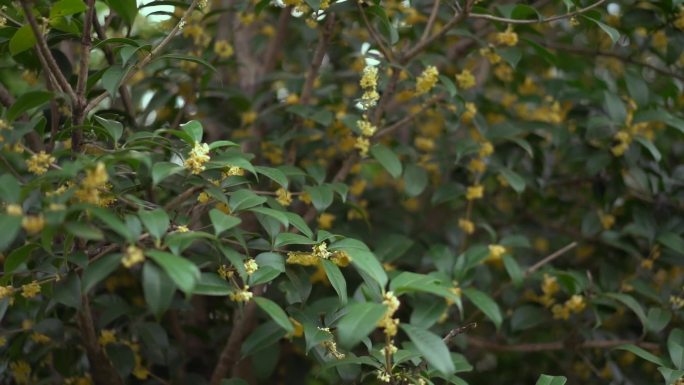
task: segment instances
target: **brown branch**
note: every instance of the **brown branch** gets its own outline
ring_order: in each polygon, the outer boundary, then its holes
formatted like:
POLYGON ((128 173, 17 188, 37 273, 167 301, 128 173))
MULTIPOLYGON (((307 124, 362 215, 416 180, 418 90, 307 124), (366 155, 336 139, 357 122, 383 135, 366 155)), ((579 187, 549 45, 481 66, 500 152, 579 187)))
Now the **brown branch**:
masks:
POLYGON ((386 135, 390 134, 413 120, 435 104, 444 99, 446 95, 439 95, 429 100, 423 104, 419 110, 411 114, 410 114, 377 132, 374 136, 374 138, 379 138, 386 135))
POLYGON ((77 100, 75 92, 62 73, 55 59, 52 55, 45 39, 27 1, 28 0, 20 0, 20 3, 25 14, 25 17, 29 24, 36 39, 36 49, 43 57, 45 61, 44 69, 51 74, 60 86, 63 92, 69 95, 72 102, 77 100))
POLYGON ((263 60, 264 64, 261 71, 261 77, 274 69, 277 62, 278 54, 283 49, 283 42, 287 34, 287 27, 290 20, 293 7, 291 6, 286 6, 281 12, 279 16, 275 37, 270 42, 265 52, 263 60))
POLYGON ((564 45, 551 42, 535 41, 539 44, 548 48, 584 55, 609 57, 617 59, 623 62, 649 68, 666 76, 673 77, 678 79, 684 81, 684 74, 678 73, 656 65, 641 61, 613 52, 596 49, 590 49, 564 45))
MULTIPOLYGON (((155 47, 141 60, 134 64, 121 81, 121 84, 124 84, 130 80, 137 72, 143 68, 159 54, 171 41, 176 35, 188 18, 197 6, 197 0, 193 0, 192 2, 178 22, 165 38, 155 47)), ((108 92, 104 91, 90 102, 86 107, 84 113, 87 113, 97 106, 108 96, 108 92)))
POLYGON ((85 118, 85 109, 87 105, 86 92, 86 88, 88 76, 90 53, 92 45, 92 38, 91 38, 93 19, 95 14, 94 0, 87 0, 87 9, 84 21, 83 34, 81 40, 81 47, 78 78, 77 76, 76 97, 72 102, 73 122, 74 126, 72 134, 72 150, 77 153, 80 151, 83 133, 81 128, 77 128, 82 125, 85 118))
POLYGON ((431 33, 433 27, 437 17, 438 12, 439 14, 439 9, 441 2, 440 0, 435 0, 433 5, 432 10, 430 15, 426 26, 421 37, 421 40, 424 40, 428 38, 431 33))
POLYGON ((561 350, 566 350, 574 348, 585 349, 609 349, 626 344, 633 344, 648 350, 655 350, 659 349, 658 344, 635 340, 596 340, 586 341, 576 344, 568 343, 561 341, 539 343, 519 344, 502 344, 477 337, 468 337, 468 346, 479 349, 483 349, 500 352, 513 352, 528 353, 561 350))
POLYGON ((576 11, 561 15, 558 15, 546 18, 541 18, 537 20, 529 19, 511 19, 487 14, 471 13, 469 17, 475 19, 482 19, 501 22, 512 24, 538 24, 551 22, 572 17, 586 12, 602 4, 607 0, 599 0, 598 2, 576 11))
POLYGON ((204 186, 194 186, 189 188, 168 203, 164 206, 164 210, 167 211, 175 209, 179 205, 181 204, 194 194, 204 189, 204 186))
POLYGON ((362 19, 371 37, 375 42, 385 58, 390 62, 394 62, 394 57, 390 49, 385 46, 382 40, 372 26, 369 21, 362 6, 361 7, 361 2, 356 1, 357 7, 362 17, 362 19))
POLYGON ((7 108, 11 107, 14 103, 15 99, 14 98, 6 88, 1 84, 0 85, 0 104, 1 104, 7 108))
POLYGON ((562 255, 576 247, 579 244, 576 242, 571 242, 571 243, 549 255, 544 258, 535 264, 531 266, 525 271, 524 275, 528 276, 532 274, 545 265, 551 262, 562 255))
POLYGON ((301 104, 307 105, 313 91, 313 87, 326 53, 326 51, 332 37, 335 24, 335 13, 330 13, 327 18, 326 23, 321 32, 309 69, 308 69, 303 87, 299 100, 301 104))
MULTIPOLYGON (((242 310, 238 309, 235 310, 234 323, 226 345, 222 351, 217 364, 212 374, 210 385, 219 385, 223 379, 230 375, 230 373, 237 362, 239 358, 240 350, 243 340, 248 331, 253 325, 256 314, 256 303, 252 300, 247 303, 242 310)), ((265 290, 264 285, 260 285, 254 288, 253 295, 258 296, 262 295, 265 290)))
POLYGON ((123 381, 107 356, 99 343, 93 320, 88 297, 84 295, 82 298, 82 308, 78 315, 78 323, 82 340, 90 366, 89 370, 95 385, 123 385, 123 381))

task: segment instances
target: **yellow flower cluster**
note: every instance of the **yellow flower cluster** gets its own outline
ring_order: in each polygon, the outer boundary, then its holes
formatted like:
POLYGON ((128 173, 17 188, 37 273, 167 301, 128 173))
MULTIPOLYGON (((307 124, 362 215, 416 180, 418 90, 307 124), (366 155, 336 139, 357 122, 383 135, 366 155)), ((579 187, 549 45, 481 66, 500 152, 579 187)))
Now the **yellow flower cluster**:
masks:
POLYGON ((614 156, 619 157, 623 155, 629 147, 631 143, 632 139, 631 135, 625 131, 619 131, 614 135, 614 139, 618 142, 610 149, 614 156))
POLYGON ((98 343, 102 346, 105 346, 116 342, 116 334, 115 330, 105 329, 103 329, 100 333, 100 335, 98 339, 98 343))
POLYGON ((9 364, 10 371, 17 385, 29 385, 31 378, 31 367, 26 361, 20 360, 21 361, 16 361, 9 364))
POLYGON ((12 296, 14 292, 14 290, 13 286, 0 286, 0 300, 5 299, 3 298, 8 298, 12 296))
POLYGON ((332 254, 331 252, 327 250, 327 244, 324 242, 320 242, 322 243, 317 244, 312 247, 312 253, 314 257, 322 259, 328 259, 332 254))
POLYGON ((32 215, 24 216, 22 220, 22 226, 27 233, 31 235, 37 234, 41 232, 45 226, 45 222, 44 218, 42 214, 32 215))
POLYGON ((321 229, 328 229, 332 228, 333 223, 336 218, 336 216, 332 214, 327 213, 323 213, 317 218, 318 226, 321 229))
POLYGON ((115 201, 115 197, 110 194, 106 194, 110 187, 108 183, 109 177, 104 163, 98 162, 94 169, 86 170, 86 175, 82 181, 81 181, 79 189, 75 192, 75 197, 82 202, 95 204, 101 207, 106 207, 114 201, 115 201))
POLYGON ((54 163, 56 159, 52 155, 48 154, 44 151, 40 152, 32 155, 26 162, 28 170, 33 173, 37 175, 41 175, 46 173, 52 163, 54 163))
POLYGON ((134 245, 131 245, 127 247, 125 255, 122 259, 122 263, 125 268, 130 268, 140 263, 142 263, 145 259, 143 250, 134 245))
POLYGON ((496 38, 497 43, 502 45, 513 46, 517 45, 518 41, 518 35, 513 30, 513 26, 509 24, 506 30, 502 32, 497 33, 496 38))
POLYGON ((505 247, 497 244, 493 244, 488 246, 489 253, 487 259, 489 261, 500 261, 505 253, 507 251, 505 247))
POLYGON ((388 308, 384 314, 382 319, 378 323, 378 327, 383 328, 386 336, 390 337, 394 337, 397 333, 398 329, 399 319, 397 318, 392 318, 400 306, 400 302, 396 296, 394 295, 392 291, 387 291, 383 296, 383 304, 388 308))
POLYGON ((601 223, 604 230, 608 230, 612 228, 614 226, 616 219, 614 218, 616 217, 611 214, 607 214, 600 210, 598 213, 599 218, 601 223))
POLYGON ((36 297, 41 291, 41 287, 38 283, 38 282, 34 280, 30 284, 26 284, 21 287, 22 293, 21 293, 24 298, 30 299, 36 297))
POLYGON ((465 233, 469 235, 474 233, 475 229, 475 226, 473 222, 468 219, 464 218, 460 218, 458 222, 458 227, 465 233))
POLYGON ((290 192, 283 188, 279 188, 276 192, 276 201, 282 205, 286 207, 290 205, 292 202, 292 197, 290 192))
POLYGON ((483 186, 479 184, 474 184, 476 185, 469 186, 466 191, 466 199, 468 200, 472 200, 481 199, 484 195, 484 188, 483 186))
POLYGON ((336 359, 340 360, 345 358, 345 354, 339 352, 336 343, 333 339, 329 339, 322 342, 321 344, 328 352, 331 355, 336 359))
POLYGON ((209 144, 196 142, 188 157, 184 162, 184 166, 191 171, 195 175, 199 174, 206 169, 204 165, 210 160, 209 151, 209 144))
POLYGON ((545 274, 544 275, 541 287, 543 295, 536 299, 545 306, 551 306, 555 301, 553 297, 560 289, 558 282, 556 277, 545 274))
POLYGON ((486 48, 481 48, 479 51, 480 55, 487 59, 490 64, 498 64, 502 60, 501 56, 496 53, 491 47, 484 47, 486 48))
POLYGON ((360 131, 362 136, 366 137, 370 137, 374 135, 377 130, 377 127, 375 126, 369 121, 368 120, 366 116, 361 120, 357 121, 357 126, 360 131))
POLYGON ((304 266, 318 266, 321 262, 322 259, 327 259, 341 267, 346 267, 351 263, 352 259, 350 255, 344 251, 339 250, 330 253, 327 249, 327 245, 323 250, 319 245, 324 245, 324 243, 314 246, 312 252, 288 252, 286 263, 304 266), (327 258, 323 256, 327 254, 327 258))
POLYGON ((468 123, 472 121, 477 113, 477 108, 474 103, 470 102, 466 102, 464 106, 465 107, 465 111, 461 114, 461 119, 464 123, 468 123))
POLYGON ((460 74, 456 75, 456 80, 459 88, 466 90, 471 88, 476 85, 476 80, 470 70, 464 69, 460 74))
POLYGON ((422 95, 430 91, 436 84, 438 79, 439 73, 435 66, 428 66, 418 77, 416 83, 416 95, 422 95))
POLYGON ((364 158, 368 156, 369 147, 370 147, 370 140, 364 137, 360 136, 356 138, 354 145, 355 149, 359 150, 360 155, 364 158))
POLYGON ((220 57, 220 58, 224 59, 228 58, 232 56, 234 52, 234 50, 232 46, 228 41, 224 40, 219 40, 215 42, 214 47, 214 53, 220 57))
POLYGON ((574 295, 562 305, 558 304, 553 305, 551 310, 555 319, 560 319, 567 320, 572 313, 580 313, 585 309, 586 305, 583 296, 579 295, 574 295))
POLYGON ((253 293, 249 291, 249 287, 248 285, 244 285, 244 287, 240 290, 230 293, 229 296, 230 299, 235 302, 247 302, 253 297, 253 293))
POLYGON ((244 267, 247 274, 247 275, 251 275, 258 270, 259 267, 257 263, 254 259, 250 258, 244 262, 244 267))
POLYGON ((239 167, 235 166, 228 166, 222 174, 222 178, 225 179, 231 176, 244 176, 245 174, 245 170, 239 167))
POLYGON ((48 336, 44 334, 36 332, 33 332, 30 337, 32 341, 38 344, 46 344, 50 342, 51 338, 48 336))
POLYGON ((361 98, 360 103, 363 109, 367 109, 372 107, 376 105, 379 99, 379 95, 377 91, 378 72, 378 68, 374 66, 366 66, 363 71, 363 74, 359 83, 364 92, 361 98))
POLYGON ((357 126, 362 136, 357 137, 354 144, 354 148, 358 149, 362 157, 367 157, 370 144, 370 138, 374 135, 378 128, 372 124, 365 115, 362 120, 357 121, 357 126))

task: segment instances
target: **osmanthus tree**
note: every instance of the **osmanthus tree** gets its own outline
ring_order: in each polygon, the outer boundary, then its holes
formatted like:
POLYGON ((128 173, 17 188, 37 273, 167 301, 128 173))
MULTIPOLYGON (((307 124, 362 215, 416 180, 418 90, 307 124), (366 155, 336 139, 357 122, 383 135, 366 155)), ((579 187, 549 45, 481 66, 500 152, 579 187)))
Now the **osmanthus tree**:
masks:
POLYGON ((58 0, 0 0, 0 202, 0 249, 3 261, 0 279, 0 382, 8 384, 395 384, 538 383, 682 384, 684 372, 684 237, 684 12, 680 1, 440 1, 224 0, 210 1, 58 0))

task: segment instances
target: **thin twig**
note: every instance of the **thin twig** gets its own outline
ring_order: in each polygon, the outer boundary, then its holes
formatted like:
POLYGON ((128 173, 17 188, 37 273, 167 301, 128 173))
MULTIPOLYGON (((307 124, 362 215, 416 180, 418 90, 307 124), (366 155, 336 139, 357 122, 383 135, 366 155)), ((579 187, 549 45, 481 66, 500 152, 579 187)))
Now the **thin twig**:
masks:
POLYGON ((167 211, 175 209, 179 205, 185 201, 191 196, 200 191, 204 189, 204 186, 194 186, 189 188, 168 203, 164 206, 164 210, 167 211))
POLYGON ((591 5, 573 12, 561 15, 558 15, 546 18, 541 18, 536 20, 530 19, 511 19, 487 14, 471 13, 469 17, 473 19, 482 19, 513 24, 538 24, 551 22, 573 17, 586 12, 603 4, 607 0, 599 0, 599 1, 591 5))
POLYGON ((579 244, 576 242, 571 242, 571 243, 549 255, 544 258, 535 264, 531 266, 525 271, 524 275, 528 276, 532 274, 545 265, 551 262, 562 255, 576 247, 579 244))
POLYGON ((335 25, 335 13, 329 14, 325 25, 322 29, 309 69, 307 72, 303 88, 299 99, 300 103, 304 105, 308 104, 310 98, 313 91, 313 87, 321 66, 331 39, 333 30, 335 25))
POLYGON ((377 132, 374 136, 374 138, 379 138, 386 135, 390 134, 396 130, 402 127, 423 113, 429 108, 436 104, 440 101, 444 99, 445 95, 439 95, 429 100, 423 104, 419 110, 411 114, 410 114, 377 132))
POLYGON ((501 352, 517 352, 526 353, 550 351, 561 350, 565 350, 570 348, 591 349, 595 348, 602 349, 610 349, 621 345, 630 344, 636 345, 648 350, 655 350, 659 349, 659 345, 654 343, 635 340, 597 340, 585 341, 574 345, 564 341, 560 341, 540 343, 518 344, 502 344, 477 337, 468 337, 468 346, 475 348, 501 352))
MULTIPOLYGON (((121 84, 124 84, 130 80, 137 72, 143 68, 159 54, 171 41, 176 35, 188 18, 197 6, 197 0, 193 0, 192 2, 179 21, 164 39, 150 52, 141 60, 132 66, 121 81, 121 84)), ((84 111, 86 114, 101 103, 108 96, 108 92, 104 91, 90 102, 84 111)))
POLYGON ((431 33, 433 27, 436 20, 440 5, 441 1, 439 0, 435 0, 433 5, 432 10, 430 15, 426 26, 421 38, 421 40, 424 40, 428 38, 431 33))
POLYGON ((394 62, 394 58, 392 54, 391 50, 386 47, 385 46, 382 40, 374 29, 370 23, 360 2, 356 1, 357 7, 362 17, 362 19, 371 37, 375 42, 385 58, 390 62, 394 62))
POLYGON ((77 100, 75 92, 62 73, 55 59, 52 55, 45 39, 27 1, 28 0, 21 0, 20 3, 25 14, 25 17, 31 28, 36 39, 36 47, 45 60, 45 70, 50 72, 53 77, 55 78, 63 92, 69 95, 72 101, 77 100))

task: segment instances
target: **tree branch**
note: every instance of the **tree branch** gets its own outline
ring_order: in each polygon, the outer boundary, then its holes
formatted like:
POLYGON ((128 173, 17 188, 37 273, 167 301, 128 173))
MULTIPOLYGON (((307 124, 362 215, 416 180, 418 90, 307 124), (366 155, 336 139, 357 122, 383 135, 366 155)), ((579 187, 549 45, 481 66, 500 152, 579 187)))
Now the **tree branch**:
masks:
POLYGON ((562 350, 566 350, 571 348, 588 349, 598 348, 599 349, 609 349, 626 344, 633 344, 648 350, 655 350, 659 349, 658 344, 634 340, 596 340, 586 341, 576 344, 567 343, 564 341, 560 341, 540 343, 518 344, 501 344, 477 337, 468 337, 468 346, 474 348, 500 352, 513 352, 528 353, 549 351, 562 350))
POLYGON ((300 103, 306 105, 308 103, 312 93, 314 84, 317 77, 331 39, 333 30, 335 25, 335 13, 329 14, 324 27, 321 32, 313 57, 306 75, 305 81, 299 99, 300 103))
POLYGON ((20 3, 24 11, 26 20, 28 21, 31 28, 36 39, 36 48, 45 59, 44 69, 51 74, 60 86, 63 92, 67 94, 74 103, 77 99, 75 92, 62 73, 59 67, 51 53, 44 37, 41 32, 36 20, 28 3, 27 0, 20 0, 20 3))
POLYGON ((89 370, 95 385, 123 385, 123 381, 107 356, 99 343, 93 320, 88 297, 85 294, 82 298, 82 308, 78 315, 78 321, 79 327, 90 366, 89 370))
POLYGON ((511 19, 487 14, 471 13, 469 17, 475 19, 482 19, 489 20, 511 24, 538 24, 551 22, 573 17, 586 12, 603 4, 607 0, 599 0, 599 1, 591 5, 573 12, 561 15, 558 15, 546 18, 541 18, 537 20, 527 19, 511 19))
POLYGON ((394 58, 392 54, 391 50, 386 47, 385 46, 382 40, 374 29, 370 23, 360 2, 355 1, 358 9, 362 17, 362 19, 371 37, 375 42, 385 58, 390 62, 394 62, 394 58))
POLYGON ((440 0, 434 0, 434 2, 431 13, 430 15, 426 26, 421 37, 421 40, 424 40, 428 38, 431 33, 433 27, 436 20, 439 9, 441 2, 440 0))
POLYGON ((545 265, 551 262, 577 246, 577 242, 571 242, 571 243, 549 255, 527 269, 524 274, 525 276, 529 276, 545 265))

